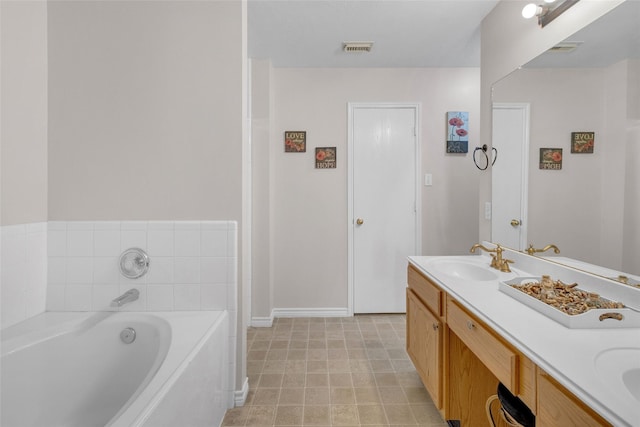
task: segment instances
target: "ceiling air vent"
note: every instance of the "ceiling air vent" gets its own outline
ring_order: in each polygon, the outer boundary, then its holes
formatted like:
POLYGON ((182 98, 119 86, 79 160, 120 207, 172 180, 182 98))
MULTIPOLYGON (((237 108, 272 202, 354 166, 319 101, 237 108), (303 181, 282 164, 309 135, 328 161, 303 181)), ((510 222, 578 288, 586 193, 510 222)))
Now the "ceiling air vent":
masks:
POLYGON ((354 52, 370 52, 373 45, 373 42, 343 42, 343 49, 344 51, 349 53, 354 52))
POLYGON ((560 53, 566 53, 571 52, 578 48, 579 46, 582 42, 574 41, 568 41, 566 42, 562 42, 554 46, 548 50, 549 52, 560 53))

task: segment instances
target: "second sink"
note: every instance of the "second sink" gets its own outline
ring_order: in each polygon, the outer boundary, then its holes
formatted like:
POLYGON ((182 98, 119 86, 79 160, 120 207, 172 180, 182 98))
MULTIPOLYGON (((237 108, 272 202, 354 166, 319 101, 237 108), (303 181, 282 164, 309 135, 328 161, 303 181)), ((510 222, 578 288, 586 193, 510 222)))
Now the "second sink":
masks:
POLYGON ((629 396, 640 402, 640 348, 618 348, 601 352, 595 359, 595 366, 597 374, 604 380, 616 385, 617 392, 627 391, 629 396))
POLYGON ((480 265, 477 261, 469 259, 467 258, 479 258, 474 256, 469 257, 456 257, 435 259, 429 263, 429 267, 433 267, 433 272, 438 271, 451 277, 472 281, 490 281, 497 280, 498 276, 495 272, 491 270, 489 266, 480 265))

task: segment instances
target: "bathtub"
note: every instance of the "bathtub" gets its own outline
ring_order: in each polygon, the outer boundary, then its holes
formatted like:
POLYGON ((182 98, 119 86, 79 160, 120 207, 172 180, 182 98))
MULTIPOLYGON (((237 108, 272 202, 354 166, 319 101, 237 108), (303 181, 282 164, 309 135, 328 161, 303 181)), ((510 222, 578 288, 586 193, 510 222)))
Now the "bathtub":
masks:
POLYGON ((231 402, 233 393, 228 385, 228 312, 193 312, 99 312, 89 313, 47 312, 2 331, 0 425, 4 427, 105 426, 119 427, 140 426, 219 426, 231 402), (135 340, 128 344, 123 341, 134 335, 128 327, 135 331, 135 340))

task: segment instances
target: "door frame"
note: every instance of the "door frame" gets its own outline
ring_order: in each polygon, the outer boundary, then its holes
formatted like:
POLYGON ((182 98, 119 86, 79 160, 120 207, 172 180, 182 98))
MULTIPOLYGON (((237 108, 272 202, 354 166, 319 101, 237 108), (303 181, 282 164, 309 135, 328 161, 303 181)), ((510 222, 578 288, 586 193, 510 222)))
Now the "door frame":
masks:
POLYGON ((348 196, 347 201, 348 207, 347 218, 348 240, 348 316, 354 316, 354 288, 355 284, 354 253, 355 214, 354 209, 354 149, 353 145, 354 129, 354 110, 359 109, 391 109, 408 108, 414 110, 415 122, 415 182, 415 207, 416 255, 420 255, 422 251, 422 228, 421 178, 421 103, 370 103, 348 102, 348 129, 347 152, 347 162, 348 196))
MULTIPOLYGON (((496 102, 492 104, 492 118, 493 112, 497 109, 504 109, 519 110, 523 114, 522 145, 521 168, 520 184, 521 194, 521 210, 520 214, 521 222, 520 229, 519 248, 512 248, 519 250, 525 250, 527 246, 528 232, 528 193, 529 171, 530 141, 530 103, 518 103, 496 102)), ((492 136, 493 134, 493 123, 492 121, 492 136)), ((493 225, 491 234, 493 235, 493 225)), ((493 176, 492 178, 492 186, 493 184, 493 176)), ((494 206, 492 199, 492 207, 494 206)))

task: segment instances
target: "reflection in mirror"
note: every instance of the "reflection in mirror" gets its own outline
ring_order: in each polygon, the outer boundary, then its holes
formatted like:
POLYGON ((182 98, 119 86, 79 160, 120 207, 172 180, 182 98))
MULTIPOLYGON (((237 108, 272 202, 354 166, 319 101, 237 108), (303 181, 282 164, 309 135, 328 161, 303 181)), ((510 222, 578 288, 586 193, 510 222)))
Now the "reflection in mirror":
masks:
MULTIPOLYGON (((618 274, 640 276, 640 26, 640 2, 628 0, 568 39, 557 49, 552 49, 496 83, 493 88, 493 102, 502 104, 517 103, 529 106, 528 191, 526 200, 528 220, 527 226, 528 242, 539 248, 553 243, 563 251, 555 260, 610 277, 618 274), (593 152, 571 145, 572 132, 595 132, 593 152), (556 167, 540 166, 542 148, 562 149, 555 157, 556 167)), ((494 121, 493 129, 494 135, 507 124, 494 121)), ((496 143, 496 147, 501 154, 510 148, 496 143)), ((494 223, 492 233, 498 232, 494 223)))

